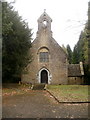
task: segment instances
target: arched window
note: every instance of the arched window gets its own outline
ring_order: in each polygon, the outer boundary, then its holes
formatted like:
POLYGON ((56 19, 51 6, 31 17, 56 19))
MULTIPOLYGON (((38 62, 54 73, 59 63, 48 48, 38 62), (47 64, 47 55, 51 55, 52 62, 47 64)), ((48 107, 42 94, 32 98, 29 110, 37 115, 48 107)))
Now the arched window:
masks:
POLYGON ((47 21, 45 19, 43 22, 44 26, 47 26, 47 21))
POLYGON ((39 62, 49 62, 49 52, 47 48, 41 48, 39 51, 39 62))
POLYGON ((40 62, 48 62, 49 60, 49 56, 48 52, 40 52, 39 57, 40 62))

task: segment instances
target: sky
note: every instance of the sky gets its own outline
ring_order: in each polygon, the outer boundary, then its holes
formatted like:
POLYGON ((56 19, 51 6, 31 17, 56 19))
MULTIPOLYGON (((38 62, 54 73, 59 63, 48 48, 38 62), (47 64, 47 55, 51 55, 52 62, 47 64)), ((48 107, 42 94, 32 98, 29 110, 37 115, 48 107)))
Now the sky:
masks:
POLYGON ((27 20, 25 21, 28 22, 29 27, 32 29, 32 33, 34 33, 33 35, 33 39, 35 39, 37 30, 38 29, 38 25, 37 20, 44 11, 45 8, 46 10, 46 12, 52 19, 51 29, 53 33, 53 37, 58 43, 58 44, 62 46, 64 44, 65 48, 68 43, 73 51, 73 48, 79 39, 80 34, 83 29, 84 31, 85 24, 88 18, 87 14, 88 8, 88 4, 89 0, 6 0, 9 2, 15 1, 14 8, 15 6, 15 11, 16 9, 21 17, 22 15, 23 20, 27 20))

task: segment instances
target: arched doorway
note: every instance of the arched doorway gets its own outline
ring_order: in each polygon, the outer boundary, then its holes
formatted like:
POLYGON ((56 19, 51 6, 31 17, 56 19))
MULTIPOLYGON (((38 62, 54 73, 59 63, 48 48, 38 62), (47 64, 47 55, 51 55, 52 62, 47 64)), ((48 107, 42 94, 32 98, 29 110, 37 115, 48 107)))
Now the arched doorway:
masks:
POLYGON ((47 83, 48 85, 48 72, 46 70, 42 70, 41 73, 41 83, 47 83))
POLYGON ((52 75, 51 75, 49 70, 45 68, 43 68, 39 70, 37 78, 38 79, 38 83, 45 83, 50 84, 51 82, 52 75))

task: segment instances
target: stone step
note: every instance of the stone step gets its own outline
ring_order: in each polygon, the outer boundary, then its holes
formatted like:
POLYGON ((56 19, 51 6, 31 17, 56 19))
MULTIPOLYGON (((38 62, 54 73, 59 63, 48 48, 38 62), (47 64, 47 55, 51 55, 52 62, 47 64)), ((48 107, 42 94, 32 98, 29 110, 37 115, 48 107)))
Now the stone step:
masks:
POLYGON ((33 84, 31 87, 32 90, 44 90, 45 88, 45 84, 43 83, 41 84, 33 84))

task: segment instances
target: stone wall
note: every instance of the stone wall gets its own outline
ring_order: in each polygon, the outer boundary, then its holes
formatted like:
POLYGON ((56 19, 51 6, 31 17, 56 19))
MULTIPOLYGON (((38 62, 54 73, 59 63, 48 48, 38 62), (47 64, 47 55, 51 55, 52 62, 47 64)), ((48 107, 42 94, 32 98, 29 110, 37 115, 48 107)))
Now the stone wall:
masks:
POLYGON ((47 69, 49 72, 51 81, 50 84, 67 84, 67 76, 68 78, 67 69, 67 57, 63 50, 62 49, 55 40, 51 37, 50 38, 50 33, 49 35, 47 29, 43 29, 40 33, 38 37, 36 38, 32 44, 31 52, 29 53, 32 53, 33 59, 31 63, 27 67, 27 73, 22 75, 22 82, 24 81, 32 83, 38 83, 39 81, 39 71, 43 68, 47 69), (39 49, 43 47, 46 47, 49 51, 49 62, 44 63, 39 61, 39 49))
POLYGON ((68 77, 68 84, 71 85, 80 85, 84 83, 84 81, 83 77, 68 77))

